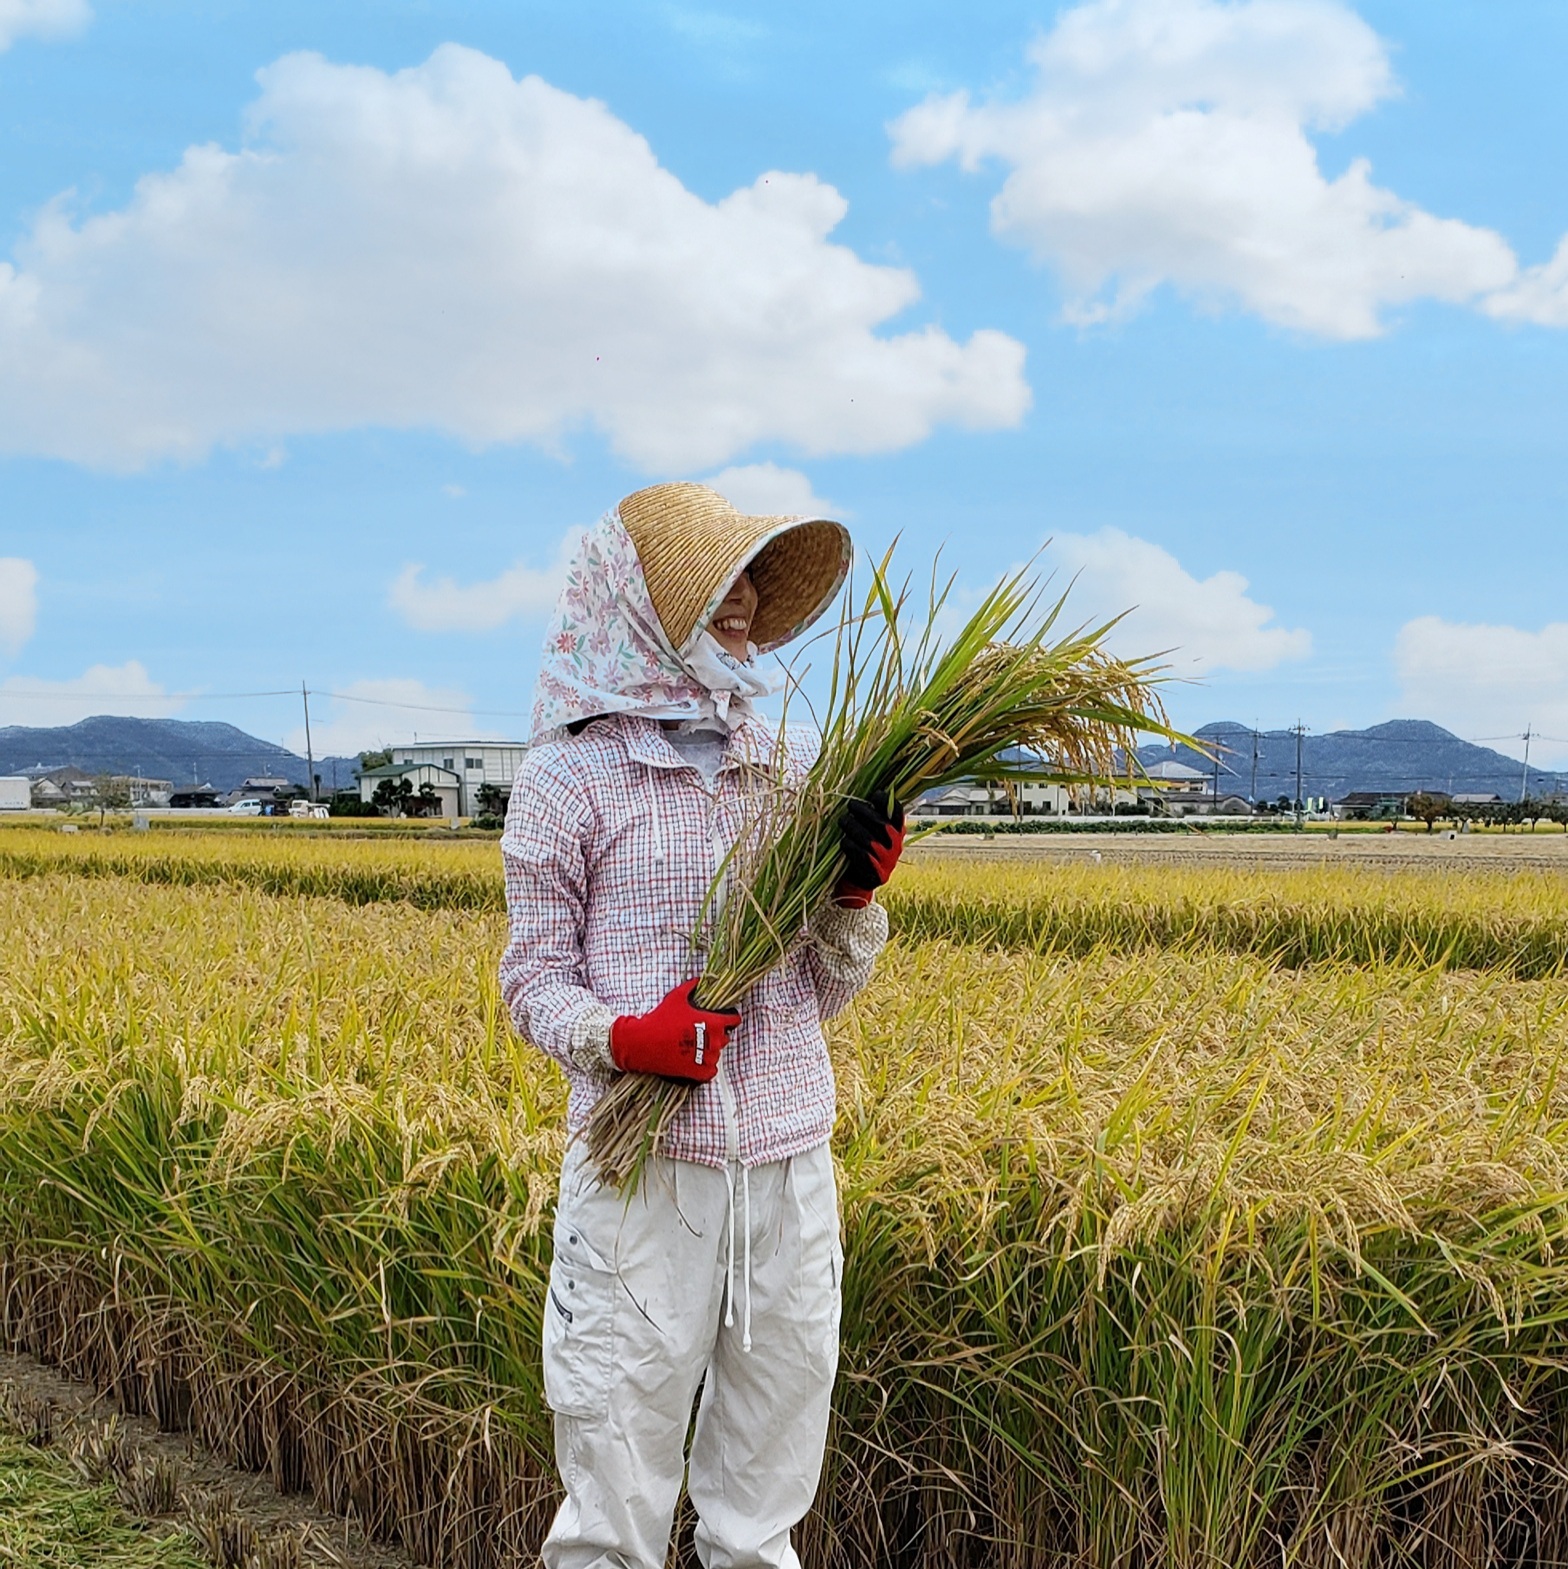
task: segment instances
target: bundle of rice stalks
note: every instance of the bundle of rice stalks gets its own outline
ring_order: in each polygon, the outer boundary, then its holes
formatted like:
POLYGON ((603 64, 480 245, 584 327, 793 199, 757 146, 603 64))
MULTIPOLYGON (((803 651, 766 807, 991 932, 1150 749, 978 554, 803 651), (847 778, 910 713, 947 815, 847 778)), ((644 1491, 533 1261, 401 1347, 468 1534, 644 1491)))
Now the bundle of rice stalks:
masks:
MULTIPOLYGON (((950 642, 939 635, 952 582, 932 586, 919 638, 906 637, 909 587, 895 593, 888 581, 891 552, 876 569, 862 609, 847 609, 839 624, 818 759, 798 789, 785 784, 783 724, 772 776, 780 782, 757 806, 748 829, 720 868, 705 902, 694 946, 708 955, 696 998, 704 1007, 733 1008, 790 952, 844 873, 840 825, 847 802, 868 799, 897 817, 925 792, 977 777, 1003 782, 1027 780, 1093 786, 1108 782, 1118 766, 1135 769, 1137 737, 1149 733, 1175 738, 1156 693, 1157 668, 1151 659, 1121 660, 1102 647, 1116 621, 1054 637, 1066 596, 1047 603, 1027 568, 1006 579, 988 595, 950 642)), ((589 1151, 604 1181, 630 1185, 691 1092, 690 1084, 628 1073, 597 1102, 586 1130, 589 1151)))

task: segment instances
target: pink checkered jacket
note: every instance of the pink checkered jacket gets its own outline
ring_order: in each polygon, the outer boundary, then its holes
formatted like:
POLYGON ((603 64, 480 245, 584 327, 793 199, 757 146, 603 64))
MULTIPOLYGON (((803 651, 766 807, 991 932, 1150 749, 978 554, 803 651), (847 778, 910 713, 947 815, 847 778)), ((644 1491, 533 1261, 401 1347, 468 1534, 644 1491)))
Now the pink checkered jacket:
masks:
MULTIPOLYGON (((758 787, 757 770, 775 767, 775 734, 758 720, 741 721, 731 736, 714 787, 669 744, 656 721, 621 714, 596 720, 578 735, 531 749, 515 780, 502 841, 511 936, 499 969, 502 991, 518 1031, 561 1064, 569 1077, 568 1130, 578 1132, 615 1072, 607 1053, 608 1026, 615 1016, 648 1011, 675 985, 700 973, 703 957, 690 940, 711 879, 733 842, 758 787)), ((830 909, 819 916, 794 950, 740 1005, 742 1018, 712 1082, 697 1087, 669 1131, 665 1153, 713 1167, 735 1159, 748 1167, 805 1152, 830 1138, 835 1114, 835 1084, 821 1028, 867 981, 887 934, 886 914, 875 903, 862 910, 830 909)), ((815 741, 789 734, 786 776, 800 777, 809 768, 815 741)))

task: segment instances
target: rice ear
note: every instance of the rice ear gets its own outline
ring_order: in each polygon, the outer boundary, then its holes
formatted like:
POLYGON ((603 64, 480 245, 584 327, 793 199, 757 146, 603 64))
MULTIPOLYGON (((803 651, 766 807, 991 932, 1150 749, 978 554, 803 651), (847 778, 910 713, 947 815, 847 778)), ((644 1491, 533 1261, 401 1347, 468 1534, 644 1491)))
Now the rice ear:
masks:
MULTIPOLYGON (((890 812, 911 807, 926 791, 979 775, 1080 784, 1110 780, 1118 753, 1131 758, 1141 732, 1186 740, 1171 729, 1158 699, 1159 670, 1152 660, 1122 660, 1102 648, 1118 619, 1050 641, 1066 605, 1066 593, 1048 599, 1028 566, 993 586, 950 642, 940 643, 936 629, 956 578, 940 583, 934 564, 923 626, 911 643, 906 627, 909 586, 893 587, 891 547, 876 565, 858 612, 851 593, 839 620, 819 758, 790 803, 779 783, 760 799, 749 828, 726 855, 702 905, 698 942, 709 944, 699 992, 708 1006, 738 1006, 760 979, 783 960, 829 897, 843 870, 839 828, 846 801, 872 799, 890 812), (1053 760, 1026 767, 1000 761, 1013 748, 1037 751, 1053 760)), ((664 1127, 691 1091, 656 1080, 623 1081, 594 1108, 587 1135, 603 1178, 619 1185, 634 1184, 650 1145, 637 1131, 664 1127)))

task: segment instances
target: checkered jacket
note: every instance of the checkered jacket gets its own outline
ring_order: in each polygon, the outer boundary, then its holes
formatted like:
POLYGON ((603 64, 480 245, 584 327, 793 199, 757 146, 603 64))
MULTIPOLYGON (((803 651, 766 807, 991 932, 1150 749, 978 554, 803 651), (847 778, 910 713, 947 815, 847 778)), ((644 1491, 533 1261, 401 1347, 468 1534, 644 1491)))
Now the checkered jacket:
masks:
MULTIPOLYGON (((702 956, 690 943, 709 884, 755 798, 758 768, 775 766, 775 734, 755 719, 736 726, 712 791, 651 720, 622 715, 596 720, 578 735, 531 749, 514 783, 502 843, 511 936, 500 969, 502 991, 519 1032, 564 1066, 570 1081, 568 1128, 579 1131, 613 1074, 604 1045, 612 1018, 650 1010, 673 987, 701 972, 702 956)), ((734 1158, 749 1166, 804 1152, 829 1139, 835 1115, 835 1085, 821 1028, 867 980, 888 932, 885 913, 874 903, 862 910, 830 909, 815 919, 803 942, 740 1003, 741 1018, 714 1082, 697 1086, 669 1131, 665 1153, 712 1167, 734 1158)), ((786 775, 800 777, 810 765, 815 741, 789 734, 786 775)))

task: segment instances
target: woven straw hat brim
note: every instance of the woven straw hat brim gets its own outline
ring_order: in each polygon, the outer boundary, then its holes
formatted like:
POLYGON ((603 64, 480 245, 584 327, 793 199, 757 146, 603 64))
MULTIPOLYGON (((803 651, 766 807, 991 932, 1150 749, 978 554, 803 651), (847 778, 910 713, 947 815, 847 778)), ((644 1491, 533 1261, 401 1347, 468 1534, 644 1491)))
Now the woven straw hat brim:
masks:
POLYGON ((763 516, 743 514, 710 487, 677 481, 638 491, 621 502, 618 513, 637 551, 652 602, 671 645, 683 654, 717 609, 742 571, 749 567, 759 599, 750 638, 764 652, 782 646, 810 626, 833 601, 850 567, 851 546, 847 529, 835 520, 808 516, 763 516))

